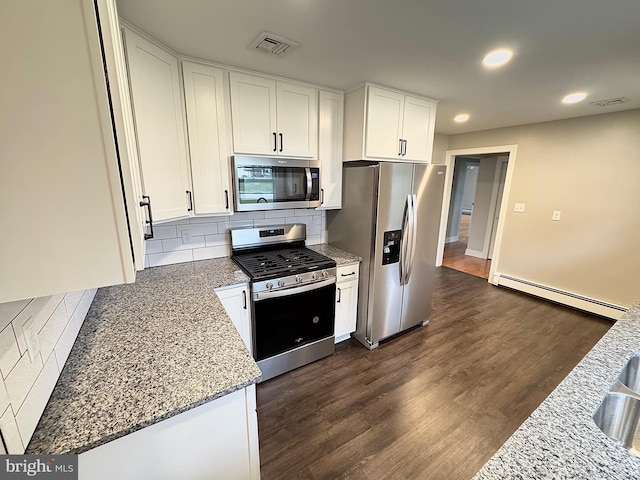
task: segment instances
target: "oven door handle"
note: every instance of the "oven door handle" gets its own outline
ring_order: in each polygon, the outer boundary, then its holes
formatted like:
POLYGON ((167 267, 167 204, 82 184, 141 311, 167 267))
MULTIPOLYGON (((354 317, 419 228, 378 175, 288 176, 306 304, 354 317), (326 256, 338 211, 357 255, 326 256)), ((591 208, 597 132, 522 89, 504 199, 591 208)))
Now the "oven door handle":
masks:
POLYGON ((274 291, 258 292, 254 293, 253 297, 254 301, 258 301, 270 299, 302 293, 318 289, 336 283, 335 277, 301 286, 293 287, 274 291))

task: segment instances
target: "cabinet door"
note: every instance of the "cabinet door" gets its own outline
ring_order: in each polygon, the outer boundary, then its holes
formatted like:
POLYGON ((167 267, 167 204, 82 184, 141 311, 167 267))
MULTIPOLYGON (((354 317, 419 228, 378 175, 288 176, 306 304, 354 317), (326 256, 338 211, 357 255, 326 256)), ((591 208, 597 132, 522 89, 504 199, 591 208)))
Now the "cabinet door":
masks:
POLYGON ((355 331, 356 326, 358 280, 353 281, 342 282, 337 284, 336 293, 335 337, 337 341, 344 340, 351 332, 355 331))
POLYGON ((285 82, 277 82, 277 112, 278 144, 277 153, 281 155, 302 157, 317 158, 318 148, 318 93, 316 89, 285 82))
POLYGON ((230 83, 234 152, 238 154, 254 154, 275 155, 277 151, 276 96, 276 82, 270 79, 234 72, 230 72, 230 83))
POLYGON ((177 58, 161 48, 129 30, 125 28, 124 32, 132 99, 141 165, 144 192, 151 197, 154 221, 165 220, 189 215, 186 190, 190 190, 188 175, 188 161, 184 133, 184 116, 182 110, 177 58))
POLYGON ((193 191, 194 213, 203 214, 230 213, 230 172, 226 120, 224 104, 224 72, 220 69, 194 63, 182 62, 186 110, 193 191))
POLYGON ((249 308, 248 288, 243 285, 222 289, 216 289, 215 291, 230 318, 234 324, 249 351, 252 352, 251 343, 251 316, 249 308))
POLYGON ((430 161, 432 152, 434 134, 435 116, 435 104, 429 101, 409 96, 405 96, 402 137, 406 142, 406 152, 401 159, 416 161, 430 161))
POLYGON ((133 281, 135 276, 120 176, 128 173, 119 169, 99 35, 93 2, 0 2, 0 52, 4 67, 0 92, 0 122, 2 129, 0 144, 0 216, 3 232, 0 250, 0 303, 133 281))
POLYGON ((400 142, 404 103, 404 95, 371 86, 368 90, 367 111, 367 119, 365 153, 366 157, 398 159, 400 151, 400 142))
POLYGON ((318 157, 321 163, 321 176, 320 180, 321 192, 321 209, 332 209, 341 208, 342 188, 342 159, 344 94, 320 91, 319 96, 319 134, 318 157))

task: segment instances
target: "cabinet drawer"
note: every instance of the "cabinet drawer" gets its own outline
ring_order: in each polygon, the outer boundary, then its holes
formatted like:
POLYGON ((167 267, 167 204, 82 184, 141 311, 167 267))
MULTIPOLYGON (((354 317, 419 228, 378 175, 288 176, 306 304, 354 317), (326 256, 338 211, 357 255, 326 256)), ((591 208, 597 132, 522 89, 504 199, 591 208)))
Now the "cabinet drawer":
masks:
POLYGON ((337 266, 337 283, 345 282, 359 278, 359 263, 354 263, 346 265, 337 266))

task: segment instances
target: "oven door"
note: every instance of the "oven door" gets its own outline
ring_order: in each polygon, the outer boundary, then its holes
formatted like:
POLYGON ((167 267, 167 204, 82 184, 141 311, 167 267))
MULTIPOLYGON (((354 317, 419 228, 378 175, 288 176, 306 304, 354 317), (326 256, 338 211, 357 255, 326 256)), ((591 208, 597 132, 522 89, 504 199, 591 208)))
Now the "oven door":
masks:
POLYGON ((334 332, 336 284, 334 278, 311 284, 278 291, 254 293, 254 358, 259 361, 319 340, 325 338, 333 336, 334 332))

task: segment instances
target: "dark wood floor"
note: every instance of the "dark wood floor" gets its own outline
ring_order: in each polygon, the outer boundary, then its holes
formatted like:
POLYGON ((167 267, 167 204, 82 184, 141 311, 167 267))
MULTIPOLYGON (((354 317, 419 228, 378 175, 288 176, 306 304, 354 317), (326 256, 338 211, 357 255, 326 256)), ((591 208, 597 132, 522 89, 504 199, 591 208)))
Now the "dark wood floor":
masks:
POLYGON ((610 327, 609 321, 492 285, 477 277, 442 267, 438 269, 430 325, 408 332, 370 352, 351 339, 339 345, 335 355, 258 385, 257 392, 262 480, 289 479, 469 479, 517 428, 610 327))

